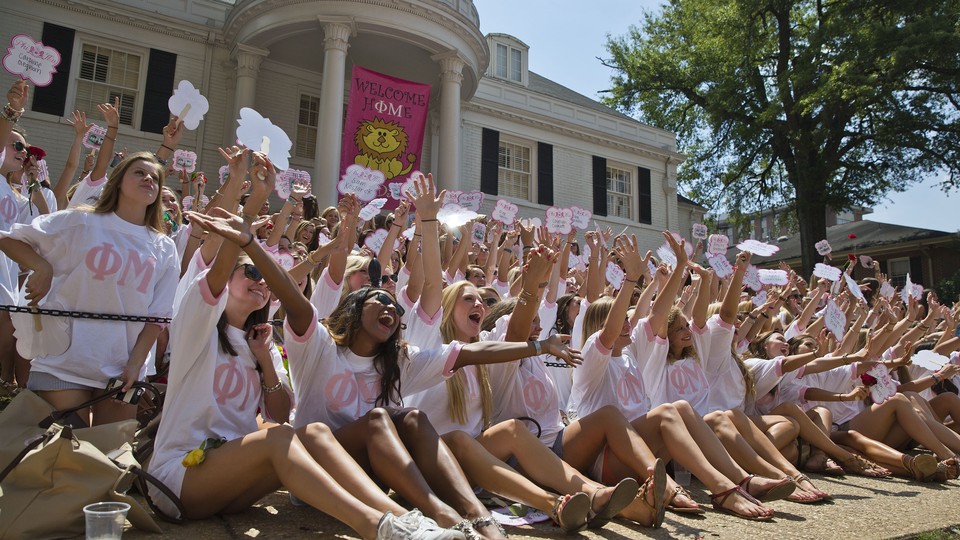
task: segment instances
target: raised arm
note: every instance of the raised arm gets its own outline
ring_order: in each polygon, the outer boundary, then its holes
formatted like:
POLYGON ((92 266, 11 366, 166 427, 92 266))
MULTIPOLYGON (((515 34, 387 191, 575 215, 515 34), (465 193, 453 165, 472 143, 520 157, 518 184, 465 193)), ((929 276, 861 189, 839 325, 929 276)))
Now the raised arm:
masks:
POLYGON ((167 161, 171 160, 174 153, 179 144, 185 130, 182 123, 177 116, 172 116, 167 125, 162 129, 163 141, 155 153, 158 158, 167 161))
POLYGON ((537 314, 547 278, 558 255, 545 246, 539 246, 530 249, 521 279, 521 289, 517 297, 517 303, 510 320, 505 337, 505 341, 527 341, 531 332, 532 323, 537 314))
POLYGON ((677 265, 670 277, 662 288, 655 301, 649 317, 649 322, 656 335, 662 338, 666 338, 667 327, 666 323, 671 309, 684 279, 684 269, 686 265, 687 259, 683 241, 678 242, 671 233, 665 231, 663 235, 677 257, 677 265))
POLYGON ((724 295, 720 311, 720 317, 723 322, 731 325, 737 323, 737 310, 739 302, 740 292, 742 288, 743 278, 751 259, 751 254, 748 252, 739 252, 736 258, 737 267, 731 279, 729 287, 724 295))
MULTIPOLYGON (((669 278, 669 270, 665 265, 661 265, 653 276, 646 280, 645 286, 638 300, 633 314, 630 321, 631 328, 637 324, 639 320, 648 316, 651 310, 654 295, 666 282, 669 278)), ((644 259, 644 266, 652 254, 648 251, 644 259)))
POLYGON ((389 228, 388 233, 377 255, 377 259, 385 274, 388 267, 392 273, 398 272, 400 268, 392 268, 392 256, 395 242, 403 231, 405 226, 409 207, 409 201, 403 200, 398 203, 397 207, 393 213, 393 219, 389 228))
POLYGON ((442 291, 442 274, 439 249, 439 223, 436 216, 441 206, 445 194, 445 190, 438 193, 431 173, 424 177, 422 174, 413 181, 415 190, 412 196, 412 201, 416 208, 420 223, 419 228, 422 232, 421 255, 423 270, 423 286, 420 296, 420 304, 425 313, 431 317, 438 313, 441 305, 442 291))
POLYGON ((613 305, 608 313, 598 339, 606 349, 612 349, 617 338, 622 334, 624 323, 631 301, 634 287, 642 274, 644 263, 640 255, 635 234, 628 238, 622 236, 615 239, 615 250, 624 267, 625 277, 623 284, 616 296, 613 305))
POLYGON ((105 177, 109 163, 112 158, 119 126, 119 116, 120 98, 116 97, 113 105, 108 103, 97 105, 107 123, 107 130, 102 144, 96 159, 93 170, 90 175, 91 180, 96 180, 105 177))
POLYGON ((68 203, 66 195, 77 167, 79 163, 83 139, 87 130, 93 125, 86 122, 86 113, 79 111, 72 112, 72 119, 68 120, 74 131, 74 139, 68 154, 64 168, 56 183, 52 186, 52 190, 55 196, 58 208, 66 208, 68 203))
POLYGON ((361 205, 355 195, 347 194, 338 202, 338 211, 341 217, 340 229, 337 236, 342 235, 349 249, 336 251, 330 255, 327 271, 333 283, 340 284, 343 280, 347 259, 353 246, 357 243, 357 227, 361 205))
POLYGON ((687 262, 688 267, 699 276, 698 282, 692 285, 695 289, 695 300, 693 303, 692 318, 694 326, 701 329, 705 327, 707 318, 707 312, 710 302, 710 289, 712 285, 713 272, 693 262, 687 262))

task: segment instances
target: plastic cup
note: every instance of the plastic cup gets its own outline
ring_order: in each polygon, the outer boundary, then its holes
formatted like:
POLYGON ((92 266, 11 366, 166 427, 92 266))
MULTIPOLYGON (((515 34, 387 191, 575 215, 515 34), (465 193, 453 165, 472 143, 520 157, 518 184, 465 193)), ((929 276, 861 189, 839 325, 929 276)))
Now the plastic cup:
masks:
POLYGON ((87 505, 83 508, 86 524, 86 540, 117 540, 121 539, 124 528, 127 513, 130 508, 130 504, 119 502, 99 502, 87 505))

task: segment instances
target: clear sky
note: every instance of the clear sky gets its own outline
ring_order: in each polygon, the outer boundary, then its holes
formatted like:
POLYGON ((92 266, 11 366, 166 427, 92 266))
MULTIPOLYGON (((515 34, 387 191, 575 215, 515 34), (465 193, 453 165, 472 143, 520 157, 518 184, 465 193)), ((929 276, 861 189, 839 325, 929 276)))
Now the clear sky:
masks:
MULTIPOLYGON (((513 35, 529 46, 529 69, 591 98, 598 99, 610 85, 611 70, 603 66, 597 58, 605 56, 606 35, 617 36, 626 34, 630 26, 641 21, 644 10, 659 11, 662 2, 655 0, 595 0, 588 2, 576 0, 473 0, 479 13, 482 33, 503 33, 513 35)), ((960 219, 955 218, 960 198, 960 192, 954 190, 949 198, 936 187, 937 181, 932 178, 914 185, 907 192, 890 194, 886 199, 874 205, 874 213, 865 217, 869 220, 949 231, 960 231, 960 219)))

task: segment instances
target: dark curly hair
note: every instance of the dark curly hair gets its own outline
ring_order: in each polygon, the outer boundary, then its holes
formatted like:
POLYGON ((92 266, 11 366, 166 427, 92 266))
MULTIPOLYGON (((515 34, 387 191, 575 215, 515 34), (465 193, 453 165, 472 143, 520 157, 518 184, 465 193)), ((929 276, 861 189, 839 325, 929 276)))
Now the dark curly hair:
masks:
MULTIPOLYGON (((402 341, 402 324, 382 345, 374 359, 374 367, 381 378, 380 385, 380 392, 376 398, 375 406, 402 406, 400 375, 401 371, 400 362, 407 359, 407 344, 402 341)), ((364 303, 375 293, 382 292, 394 298, 392 294, 381 288, 365 287, 344 296, 331 314, 323 322, 334 341, 339 347, 348 347, 354 343, 362 324, 362 312, 364 303)))

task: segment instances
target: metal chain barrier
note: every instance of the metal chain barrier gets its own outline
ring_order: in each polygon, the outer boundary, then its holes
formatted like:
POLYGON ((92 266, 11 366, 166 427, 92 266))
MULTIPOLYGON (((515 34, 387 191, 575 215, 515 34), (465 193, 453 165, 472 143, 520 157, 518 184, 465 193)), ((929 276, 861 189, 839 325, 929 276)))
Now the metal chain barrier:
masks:
POLYGON ((172 319, 167 317, 158 317, 131 315, 105 314, 68 310, 49 309, 24 306, 6 305, 0 305, 0 311, 19 313, 35 314, 84 319, 130 322, 136 322, 160 324, 169 324, 172 319))

